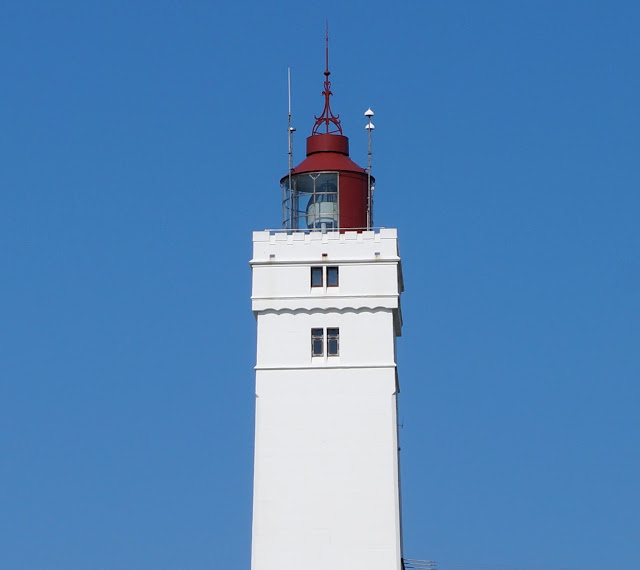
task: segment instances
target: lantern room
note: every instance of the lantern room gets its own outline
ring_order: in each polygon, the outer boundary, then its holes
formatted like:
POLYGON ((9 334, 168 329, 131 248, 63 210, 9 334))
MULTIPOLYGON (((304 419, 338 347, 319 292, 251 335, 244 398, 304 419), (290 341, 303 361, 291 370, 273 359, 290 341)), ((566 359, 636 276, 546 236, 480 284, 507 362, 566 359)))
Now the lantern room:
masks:
MULTIPOLYGON (((374 181, 368 169, 362 168, 349 158, 349 139, 343 135, 339 117, 333 114, 330 107, 331 86, 327 61, 323 94, 324 108, 321 116, 316 116, 312 134, 306 140, 306 158, 294 168, 290 168, 289 174, 281 179, 283 220, 282 227, 288 230, 310 231, 363 230, 372 227, 372 193, 374 181)), ((294 129, 289 128, 290 138, 294 129)))

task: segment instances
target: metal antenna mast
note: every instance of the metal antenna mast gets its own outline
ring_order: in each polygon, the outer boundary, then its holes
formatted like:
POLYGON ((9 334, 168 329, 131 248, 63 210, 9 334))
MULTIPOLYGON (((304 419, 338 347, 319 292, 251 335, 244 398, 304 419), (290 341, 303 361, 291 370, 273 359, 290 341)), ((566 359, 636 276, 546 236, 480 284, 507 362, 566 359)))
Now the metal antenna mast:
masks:
POLYGON ((368 164, 367 168, 368 182, 367 218, 367 230, 371 229, 373 224, 372 213, 372 208, 373 188, 371 184, 372 154, 372 132, 375 128, 371 120, 375 113, 369 107, 363 115, 368 118, 368 123, 365 127, 368 132, 368 164))
POLYGON ((325 70, 328 71, 329 69, 329 37, 328 20, 326 20, 325 42, 325 57, 326 63, 325 70))
POLYGON ((291 124, 291 118, 292 114, 291 109, 291 71, 289 66, 288 71, 288 146, 288 173, 289 213, 289 229, 291 229, 293 220, 292 219, 293 214, 292 209, 293 204, 292 199, 293 192, 292 185, 293 157, 293 133, 296 129, 291 124))

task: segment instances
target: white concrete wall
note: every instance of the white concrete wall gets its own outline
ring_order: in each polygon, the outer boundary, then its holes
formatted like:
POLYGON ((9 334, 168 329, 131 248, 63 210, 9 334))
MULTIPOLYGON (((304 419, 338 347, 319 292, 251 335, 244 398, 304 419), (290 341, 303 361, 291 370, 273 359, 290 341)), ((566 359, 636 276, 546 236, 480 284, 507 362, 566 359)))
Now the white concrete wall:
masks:
POLYGON ((307 570, 399 570, 401 559, 398 491, 395 377, 394 369, 366 369, 262 371, 257 372, 256 440, 252 559, 252 570, 279 570, 303 568, 307 570))
POLYGON ((400 298, 402 283, 395 229, 367 232, 292 234, 254 232, 252 307, 257 318, 258 338, 256 369, 256 428, 252 570, 292 570, 301 567, 312 570, 400 570, 401 552, 396 395, 395 337, 401 333, 400 298), (339 327, 340 333, 340 356, 311 357, 311 328, 339 327), (310 288, 311 265, 339 266, 340 284, 338 288, 310 288))
POLYGON ((390 309, 360 309, 341 312, 334 311, 292 312, 267 312, 258 316, 257 368, 302 368, 319 365, 364 366, 370 367, 383 366, 395 366, 393 315, 390 309), (321 363, 311 356, 311 328, 338 327, 340 332, 340 353, 338 357, 326 357, 326 362, 321 363))

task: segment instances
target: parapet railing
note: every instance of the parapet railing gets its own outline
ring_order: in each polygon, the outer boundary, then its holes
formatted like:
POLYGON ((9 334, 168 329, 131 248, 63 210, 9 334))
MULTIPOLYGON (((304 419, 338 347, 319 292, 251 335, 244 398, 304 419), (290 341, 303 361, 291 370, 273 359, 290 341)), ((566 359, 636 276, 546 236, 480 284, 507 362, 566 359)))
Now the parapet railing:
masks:
POLYGON ((356 228, 341 228, 321 229, 299 228, 301 229, 278 228, 268 228, 263 230, 272 234, 310 234, 315 233, 319 234, 353 232, 368 232, 366 231, 377 232, 388 228, 381 226, 366 228, 367 227, 356 228))

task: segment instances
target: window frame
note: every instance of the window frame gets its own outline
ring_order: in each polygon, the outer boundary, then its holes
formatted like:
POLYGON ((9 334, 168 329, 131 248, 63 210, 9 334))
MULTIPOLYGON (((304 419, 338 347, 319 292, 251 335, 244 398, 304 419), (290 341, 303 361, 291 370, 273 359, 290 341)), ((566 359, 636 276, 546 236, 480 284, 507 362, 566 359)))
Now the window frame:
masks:
POLYGON ((326 266, 326 279, 327 287, 339 287, 339 266, 326 266), (332 283, 331 275, 333 274, 333 271, 335 271, 335 283, 332 283))
POLYGON ((311 327, 311 355, 312 359, 317 358, 323 358, 325 361, 329 358, 335 358, 340 356, 340 331, 339 327, 311 327))
POLYGON ((339 287, 339 266, 335 265, 328 266, 326 265, 312 265, 310 268, 310 283, 311 289, 321 289, 325 290, 328 288, 335 288, 339 287))
POLYGON ((336 357, 340 355, 340 346, 339 348, 340 340, 340 336, 339 327, 327 327, 326 331, 327 343, 327 357, 336 357), (335 350, 332 350, 332 343, 335 343, 335 350))
POLYGON ((311 266, 310 280, 312 288, 320 288, 324 287, 324 270, 323 266, 311 266), (319 285, 314 283, 314 277, 317 281, 318 276, 320 281, 319 285))
POLYGON ((311 329, 311 357, 324 357, 325 332, 324 334, 325 328, 316 327, 311 329), (315 350, 319 346, 319 352, 315 350))

